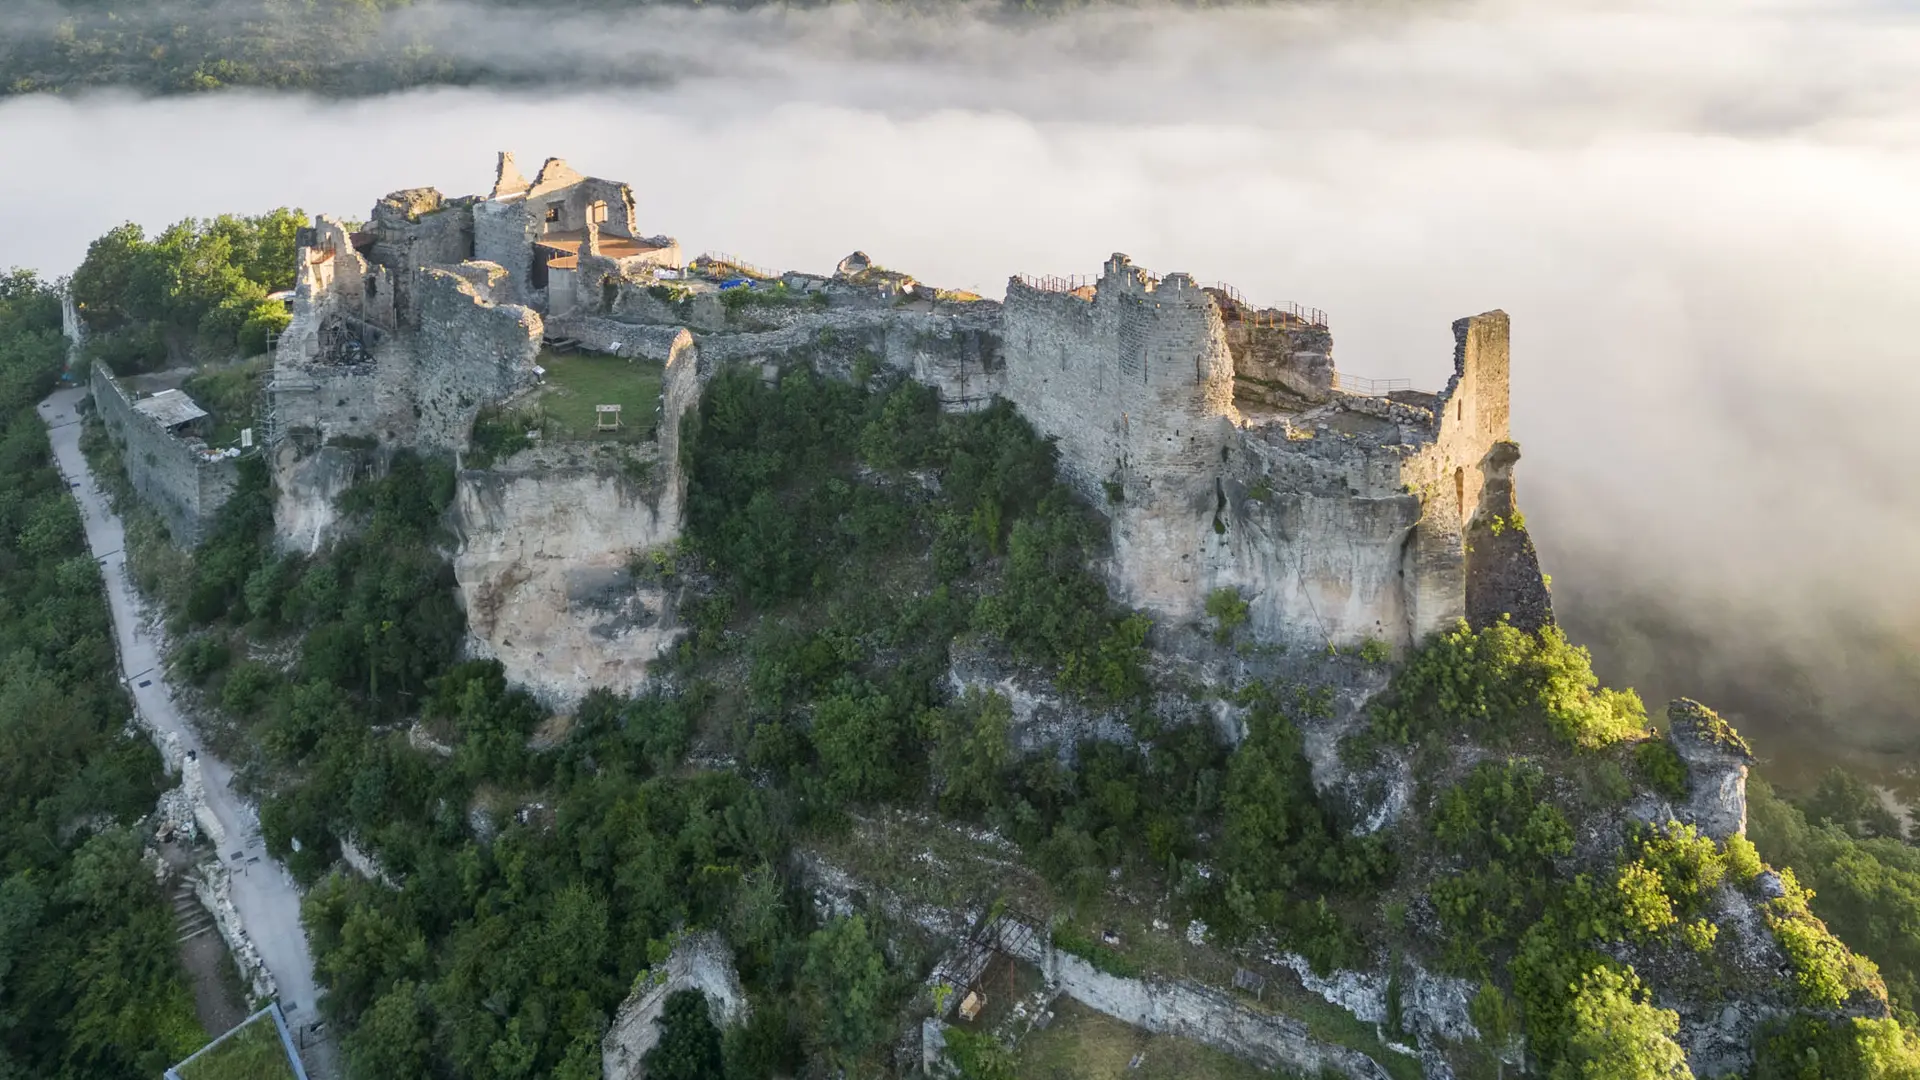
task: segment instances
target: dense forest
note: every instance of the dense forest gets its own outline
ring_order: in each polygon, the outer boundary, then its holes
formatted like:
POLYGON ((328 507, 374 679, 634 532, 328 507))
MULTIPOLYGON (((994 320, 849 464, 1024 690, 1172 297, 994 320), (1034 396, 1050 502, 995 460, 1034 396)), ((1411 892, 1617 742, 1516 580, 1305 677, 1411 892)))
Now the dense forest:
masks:
MULTIPOLYGON (((560 7, 513 0, 159 0, 117 6, 104 0, 39 0, 0 14, 0 94, 65 93, 116 87, 157 94, 195 93, 228 88, 295 90, 342 96, 378 94, 427 85, 528 84, 578 78, 596 85, 653 83, 670 77, 675 66, 647 52, 645 40, 626 50, 595 49, 591 65, 551 64, 549 53, 525 47, 525 41, 474 32, 476 19, 502 18, 529 28, 546 28, 552 18, 573 19, 575 32, 592 34, 593 20, 652 7, 813 7, 816 3, 775 0, 580 0, 560 7)), ((1060 0, 1004 0, 1008 13, 1063 6, 1060 0)))
MULTIPOLYGON (((1795 868, 1771 912, 1802 1004, 1816 1016, 1883 979, 1900 1021, 1798 1020, 1766 1032, 1758 1077, 1920 1077, 1912 1010, 1920 978, 1920 858, 1867 790, 1843 773, 1794 801, 1755 783, 1752 840, 1717 844, 1681 826, 1632 832, 1600 873, 1568 862, 1579 822, 1686 777, 1633 694, 1599 688, 1585 653, 1554 631, 1450 630, 1400 665, 1348 758, 1410 754, 1420 790, 1403 826, 1365 837, 1313 785, 1301 728, 1333 706, 1325 684, 1257 681, 1230 693, 1246 717, 1246 739, 1232 748, 1203 716, 1218 691, 1155 685, 1144 616, 1116 607, 1093 571, 1105 530, 1055 478, 1054 450, 1004 404, 971 415, 942 414, 931 391, 863 363, 848 381, 792 366, 771 384, 756 371, 719 373, 685 427, 689 519, 680 545, 635 555, 633 573, 683 584, 688 632, 652 692, 627 700, 599 691, 561 718, 506 683, 498 664, 459 658, 465 628, 449 564, 453 463, 401 453, 341 499, 348 537, 312 555, 274 548, 268 471, 252 458, 214 533, 188 558, 151 543, 132 553, 134 574, 162 605, 174 643, 171 675, 203 698, 206 723, 259 796, 268 846, 308 888, 306 925, 352 1077, 593 1078, 612 1011, 687 930, 717 930, 734 949, 753 1018, 723 1034, 686 998, 671 1004, 657 1076, 875 1075, 888 1069, 935 945, 876 914, 823 920, 808 901, 793 854, 850 834, 860 818, 906 810, 998 834, 1045 885, 1055 942, 1115 974, 1138 974, 1142 961, 1099 940, 1095 918, 1118 880, 1231 944, 1272 941, 1326 971, 1417 946, 1432 966, 1482 985, 1473 1013, 1492 1044, 1523 1037, 1541 1076, 1619 1080, 1672 1076, 1675 1021, 1621 954, 1652 942, 1710 976, 1720 947, 1705 902, 1721 882, 1752 883, 1766 862, 1795 868), (1124 716, 1133 738, 1023 756, 1012 749, 1006 700, 946 689, 958 649, 989 651, 1052 679, 1065 694, 1124 716), (1462 774, 1444 768, 1458 739, 1496 750, 1462 774), (378 861, 373 878, 339 868, 348 841, 378 861)), ((160 769, 149 747, 125 733, 98 580, 32 406, 61 369, 57 303, 44 283, 14 274, 0 310, 1 534, 0 703, 7 839, 0 907, 0 1077, 150 1074, 198 1043, 160 901, 127 824, 151 807, 160 769)), ((73 283, 103 332, 91 355, 129 371, 161 362, 165 349, 230 358, 274 276, 285 216, 181 225, 156 242, 123 228, 96 243, 73 283)), ((953 1056, 975 1080, 1012 1075, 1003 1050, 962 1034, 953 1056)), ((1215 641, 1242 646, 1236 596, 1209 604, 1215 641)), ((1325 663, 1377 670, 1386 658, 1365 649, 1325 663)), ((1388 1060, 1378 1034, 1357 1024, 1349 1037, 1388 1060)))
POLYGON ((54 464, 36 402, 55 387, 66 356, 56 289, 23 270, 0 275, 0 1078, 116 1079, 154 1075, 204 1042, 176 951, 174 919, 143 853, 145 837, 133 826, 152 809, 164 779, 158 752, 128 725, 132 705, 121 686, 99 571, 85 549, 79 512, 54 464))

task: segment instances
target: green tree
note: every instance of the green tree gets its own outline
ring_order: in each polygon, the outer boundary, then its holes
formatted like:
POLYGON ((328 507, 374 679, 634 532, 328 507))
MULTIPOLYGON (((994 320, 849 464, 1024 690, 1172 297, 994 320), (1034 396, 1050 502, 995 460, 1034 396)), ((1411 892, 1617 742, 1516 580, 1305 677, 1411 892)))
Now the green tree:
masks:
POLYGON ((1650 1005, 1636 975, 1604 965, 1588 973, 1577 986, 1572 1003, 1570 1032, 1565 1055, 1552 1071, 1552 1080, 1692 1080, 1683 1052, 1673 1040, 1679 1029, 1678 1014, 1650 1005))
POLYGON ((808 938, 801 978, 804 998, 815 1020, 814 1034, 831 1060, 847 1067, 867 1056, 887 1035, 891 990, 884 960, 862 915, 833 920, 808 938))
POLYGON ((1489 982, 1483 984, 1469 1004, 1469 1016, 1480 1036, 1481 1042, 1495 1062, 1497 1077, 1503 1077, 1505 1068, 1522 1041, 1521 1017, 1515 1003, 1496 986, 1489 982))
POLYGON ((708 1002, 701 990, 684 989, 668 995, 658 1022, 661 1031, 659 1040, 643 1059, 647 1076, 652 1080, 725 1080, 720 1034, 711 1019, 708 1002))

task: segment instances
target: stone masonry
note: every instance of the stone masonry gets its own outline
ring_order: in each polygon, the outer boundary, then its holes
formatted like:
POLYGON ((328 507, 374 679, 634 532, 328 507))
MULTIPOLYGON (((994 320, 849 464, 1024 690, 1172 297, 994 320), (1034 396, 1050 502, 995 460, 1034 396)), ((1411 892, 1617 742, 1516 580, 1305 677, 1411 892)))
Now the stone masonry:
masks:
POLYGON ((216 515, 238 485, 237 461, 233 455, 208 449, 204 442, 169 429, 163 422, 140 410, 126 388, 98 362, 91 367, 90 384, 94 404, 111 437, 119 445, 130 483, 143 501, 159 512, 176 544, 195 546, 205 537, 216 515))
POLYGON ((1058 440, 1064 478, 1110 517, 1112 531, 1111 585, 1122 600, 1175 622, 1197 622, 1213 589, 1234 588, 1250 605, 1250 628, 1260 640, 1313 647, 1349 646, 1374 638, 1401 649, 1469 614, 1466 530, 1477 514, 1488 471, 1509 469, 1512 457, 1493 454, 1507 439, 1507 317, 1497 311, 1457 322, 1454 377, 1442 393, 1377 396, 1341 390, 1325 328, 1289 312, 1251 308, 1225 289, 1200 287, 1185 273, 1155 278, 1116 254, 1093 286, 1050 288, 1012 279, 1002 317, 1007 395, 1040 432, 1058 440))

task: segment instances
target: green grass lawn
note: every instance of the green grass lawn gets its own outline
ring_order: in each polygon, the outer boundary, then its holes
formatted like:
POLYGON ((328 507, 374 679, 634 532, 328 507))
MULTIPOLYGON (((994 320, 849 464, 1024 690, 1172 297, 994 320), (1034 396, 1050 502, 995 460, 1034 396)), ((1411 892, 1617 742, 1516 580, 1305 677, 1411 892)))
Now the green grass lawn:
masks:
POLYGON ((177 1070, 182 1080, 294 1080, 295 1074, 290 1064, 276 1025, 270 1013, 262 1013, 235 1030, 217 1046, 177 1070))
POLYGON ((652 437, 664 366, 657 362, 589 353, 557 354, 544 350, 538 362, 546 371, 546 387, 537 401, 555 435, 571 439, 609 439, 619 441, 643 441, 652 437), (622 405, 621 428, 610 432, 596 431, 596 405, 622 405))

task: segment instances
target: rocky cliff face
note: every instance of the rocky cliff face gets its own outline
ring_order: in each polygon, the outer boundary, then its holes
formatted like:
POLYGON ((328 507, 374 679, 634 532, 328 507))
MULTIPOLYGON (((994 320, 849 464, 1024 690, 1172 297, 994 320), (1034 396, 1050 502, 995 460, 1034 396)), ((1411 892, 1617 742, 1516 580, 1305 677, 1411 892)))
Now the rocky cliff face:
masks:
POLYGON ((453 565, 470 624, 469 648, 474 654, 499 659, 508 677, 554 705, 570 703, 595 686, 631 694, 643 683, 649 664, 675 639, 677 589, 635 576, 631 565, 678 539, 681 493, 678 465, 655 445, 565 444, 528 450, 487 469, 460 471, 453 517, 460 540, 453 565))

